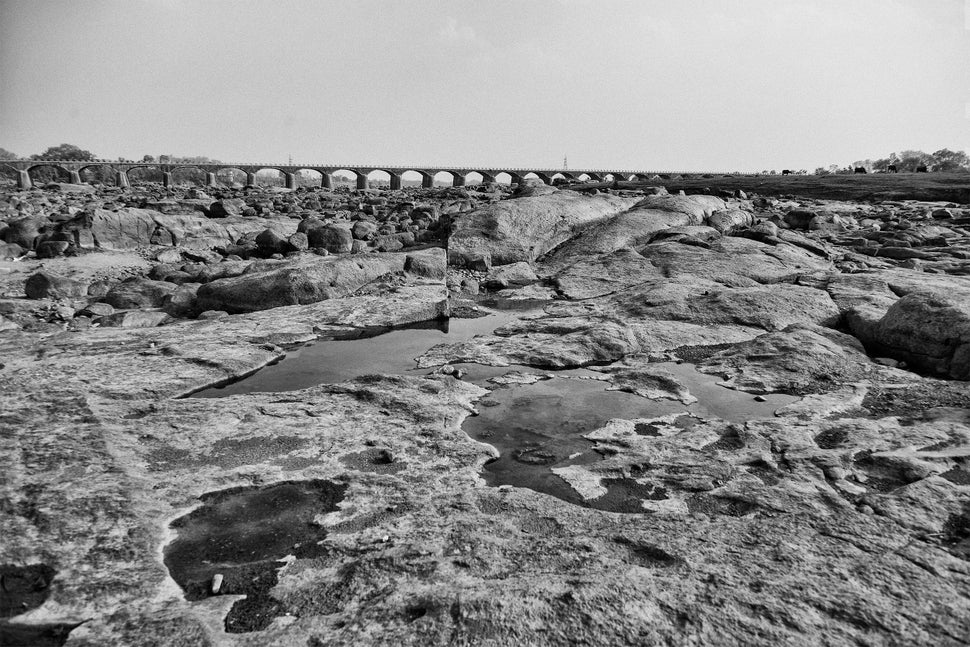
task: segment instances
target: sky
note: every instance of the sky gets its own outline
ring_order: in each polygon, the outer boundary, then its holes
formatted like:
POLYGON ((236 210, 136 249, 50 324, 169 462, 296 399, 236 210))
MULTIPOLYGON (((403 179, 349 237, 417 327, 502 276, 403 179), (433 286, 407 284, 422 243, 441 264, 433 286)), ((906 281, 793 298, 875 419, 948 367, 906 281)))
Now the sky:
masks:
POLYGON ((332 164, 498 166, 562 168, 613 168, 662 171, 749 171, 841 165, 904 150, 970 150, 970 0, 447 0, 0 0, 0 147, 27 156, 61 143, 73 143, 102 157, 140 159, 145 155, 206 156, 228 162, 287 162, 332 164))

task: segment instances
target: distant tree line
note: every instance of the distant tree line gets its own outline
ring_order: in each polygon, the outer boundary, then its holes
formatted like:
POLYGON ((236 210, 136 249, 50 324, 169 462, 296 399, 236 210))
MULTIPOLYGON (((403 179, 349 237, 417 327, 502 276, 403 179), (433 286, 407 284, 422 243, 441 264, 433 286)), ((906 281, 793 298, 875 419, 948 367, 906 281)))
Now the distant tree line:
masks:
POLYGON ((846 174, 853 173, 856 168, 863 168, 868 172, 887 172, 890 166, 894 166, 898 172, 915 172, 921 168, 929 172, 941 172, 970 171, 970 157, 964 151, 954 151, 944 148, 931 154, 917 150, 905 150, 899 153, 892 153, 886 157, 878 159, 867 159, 854 161, 848 166, 831 165, 827 167, 820 167, 815 170, 815 175, 840 174, 846 174))

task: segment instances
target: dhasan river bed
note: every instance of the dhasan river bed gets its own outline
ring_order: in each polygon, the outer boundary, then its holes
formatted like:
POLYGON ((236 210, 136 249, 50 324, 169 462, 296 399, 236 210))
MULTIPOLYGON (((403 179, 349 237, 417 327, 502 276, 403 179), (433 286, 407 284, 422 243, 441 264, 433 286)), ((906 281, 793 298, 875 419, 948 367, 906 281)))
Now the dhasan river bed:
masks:
POLYGON ((0 440, 0 644, 193 645, 463 644, 964 644, 970 633, 970 384, 966 359, 970 341, 970 206, 908 199, 895 190, 908 179, 885 178, 894 190, 866 202, 719 192, 716 177, 705 195, 677 195, 657 186, 389 191, 227 189, 218 196, 168 187, 85 191, 70 186, 9 193, 4 252, 17 260, 0 260, 0 389, 4 394, 0 440))

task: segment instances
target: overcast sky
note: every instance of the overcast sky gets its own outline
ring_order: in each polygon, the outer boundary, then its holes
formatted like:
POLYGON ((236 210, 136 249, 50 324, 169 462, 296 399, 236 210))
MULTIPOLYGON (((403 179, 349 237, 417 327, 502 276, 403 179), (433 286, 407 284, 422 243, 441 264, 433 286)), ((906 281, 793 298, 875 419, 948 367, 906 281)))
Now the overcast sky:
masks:
POLYGON ((204 155, 224 161, 281 161, 343 163, 561 166, 565 154, 571 168, 608 167, 647 170, 747 170, 807 168, 880 156, 904 149, 970 149, 970 0, 519 0, 340 0, 0 0, 0 146, 25 156, 60 143, 73 143, 106 158, 140 158, 145 154, 204 155))

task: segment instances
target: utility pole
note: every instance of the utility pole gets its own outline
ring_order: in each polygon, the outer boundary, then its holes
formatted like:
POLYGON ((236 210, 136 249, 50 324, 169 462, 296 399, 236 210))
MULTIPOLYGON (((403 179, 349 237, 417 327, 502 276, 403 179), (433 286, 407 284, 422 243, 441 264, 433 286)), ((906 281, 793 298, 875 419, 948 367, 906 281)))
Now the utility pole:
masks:
POLYGON ((564 153, 563 164, 563 170, 568 170, 567 157, 564 153))
POLYGON ((288 158, 288 163, 291 167, 293 164, 292 155, 290 154, 288 158))

